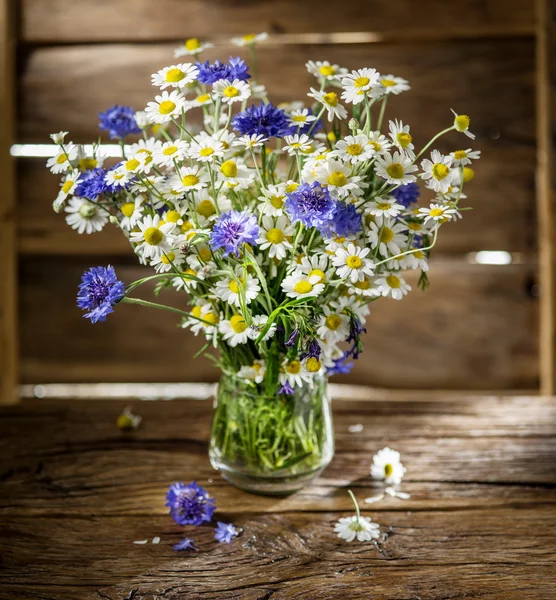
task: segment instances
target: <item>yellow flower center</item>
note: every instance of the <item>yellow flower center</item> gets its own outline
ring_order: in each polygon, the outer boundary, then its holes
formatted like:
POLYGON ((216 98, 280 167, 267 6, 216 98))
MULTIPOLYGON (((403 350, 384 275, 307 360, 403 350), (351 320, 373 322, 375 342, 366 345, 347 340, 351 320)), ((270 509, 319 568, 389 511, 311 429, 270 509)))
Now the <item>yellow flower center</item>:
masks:
POLYGON ((196 100, 199 103, 203 103, 207 101, 211 98, 209 94, 204 94, 197 97, 196 100))
POLYGON ((169 211, 168 211, 165 218, 166 222, 170 222, 175 223, 181 218, 181 216, 177 211, 171 210, 169 211))
POLYGON ((176 153, 178 150, 177 146, 173 145, 168 147, 163 150, 163 154, 166 156, 170 156, 176 153))
POLYGON ((93 158, 89 158, 85 157, 86 158, 81 158, 79 161, 79 166, 80 170, 84 171, 96 168, 98 163, 98 161, 97 160, 93 158))
POLYGON ((131 171, 135 170, 136 168, 140 166, 140 162, 136 159, 135 158, 128 160, 125 164, 125 166, 126 170, 131 171))
POLYGON ((433 208, 435 209, 431 209, 429 213, 431 217, 439 217, 443 215, 444 214, 444 210, 441 208, 433 208))
POLYGON ((126 202, 128 203, 124 203, 121 207, 121 211, 124 215, 126 217, 131 217, 135 209, 135 205, 131 202, 126 202))
POLYGON ((380 237, 380 241, 387 244, 393 240, 395 234, 394 234, 393 230, 387 227, 384 227, 381 233, 380 237))
POLYGON ((194 317, 200 318, 201 316, 201 310, 202 310, 201 306, 200 306, 197 305, 192 308, 191 313, 194 317))
POLYGON ((176 104, 173 102, 169 100, 164 100, 166 101, 161 102, 159 106, 159 113, 165 115, 172 113, 176 108, 176 104))
POLYGON ((314 373, 320 371, 321 367, 321 363, 318 359, 314 357, 310 357, 306 362, 306 367, 307 371, 314 373))
POLYGON ((435 163, 432 167, 432 174, 435 179, 439 180, 443 180, 449 175, 450 171, 448 166, 442 163, 435 163))
POLYGON ((56 160, 57 164, 61 165, 62 164, 68 160, 68 157, 66 153, 63 153, 59 155, 56 160))
POLYGON ((325 324, 328 329, 335 331, 341 324, 341 318, 336 314, 330 314, 325 320, 325 324))
POLYGON ((384 78, 384 79, 381 80, 382 85, 385 87, 392 87, 396 85, 396 82, 393 80, 384 78))
POLYGON ((369 280, 365 279, 363 281, 359 281, 354 284, 355 287, 361 290, 367 290, 369 289, 371 285, 369 280))
POLYGON ((408 147, 411 144, 412 140, 412 136, 408 133, 404 132, 396 134, 397 140, 401 147, 404 148, 408 147))
POLYGON ((209 262, 212 257, 211 251, 208 247, 204 247, 199 249, 199 254, 201 258, 204 262, 209 262))
POLYGON ((256 35, 257 34, 247 34, 243 36, 243 40, 248 43, 255 41, 256 35))
POLYGON ((181 70, 177 68, 172 68, 167 71, 165 79, 166 79, 166 82, 173 83, 179 82, 180 81, 185 77, 185 73, 181 70))
POLYGON ((201 156, 206 157, 210 156, 214 153, 214 149, 211 147, 204 147, 206 148, 202 148, 199 153, 200 155, 201 156))
POLYGON ((210 217, 216 213, 215 207, 211 200, 206 199, 200 202, 197 208, 197 213, 206 218, 210 217))
POLYGON ((411 222, 411 221, 407 223, 408 230, 409 229, 413 231, 421 231, 422 227, 420 223, 416 222, 411 222))
POLYGON ((325 283, 326 281, 326 274, 320 269, 312 269, 310 273, 309 274, 309 278, 315 276, 319 276, 320 280, 319 279, 319 283, 325 283))
POLYGON ((358 78, 354 80, 354 86, 360 88, 367 86, 371 80, 367 77, 358 77, 358 78))
POLYGON ((469 128, 470 124, 470 117, 466 115, 458 115, 455 119, 454 121, 455 125, 459 132, 460 131, 465 131, 469 128))
POLYGON ((384 466, 384 471, 385 477, 389 477, 391 476, 393 472, 393 468, 392 464, 389 463, 384 466))
POLYGON ((219 317, 213 312, 208 312, 203 318, 204 320, 209 322, 210 324, 215 325, 219 322, 219 317))
POLYGON ((468 167, 464 167, 463 178, 464 183, 466 183, 472 180, 475 176, 475 172, 472 168, 468 167))
POLYGON ((325 77, 329 77, 335 74, 335 68, 331 65, 324 65, 319 68, 319 73, 325 77))
POLYGON ((323 102, 333 107, 337 106, 338 102, 338 97, 336 93, 334 92, 330 92, 323 95, 323 102))
POLYGON ((354 143, 355 144, 351 144, 346 147, 346 151, 349 155, 353 156, 357 156, 361 154, 363 152, 363 148, 360 144, 354 143))
POLYGON ((164 264, 171 264, 175 259, 175 253, 170 251, 166 254, 161 256, 161 262, 164 264))
POLYGON ((352 255, 346 258, 346 264, 349 268, 354 269, 360 269, 363 263, 360 257, 356 255, 352 255))
POLYGON ((244 319, 241 315, 233 315, 230 320, 230 325, 233 331, 238 334, 244 332, 247 328, 247 324, 244 319))
POLYGON ((68 194, 74 185, 75 182, 73 180, 69 179, 70 180, 65 181, 61 188, 63 193, 68 194))
POLYGON ((237 97, 240 93, 238 89, 231 85, 226 87, 223 91, 223 95, 229 98, 237 97))
POLYGON ((283 231, 277 228, 273 228, 267 231, 267 239, 270 243, 274 244, 278 244, 282 243, 285 237, 283 231))
POLYGON ((296 115, 292 117, 291 117, 294 122, 299 123, 305 123, 306 119, 306 116, 304 115, 296 115))
POLYGON ((396 289, 400 287, 401 283, 400 279, 394 275, 389 275, 386 279, 387 284, 392 288, 396 289))
POLYGON ((341 172, 337 171, 330 174, 328 178, 328 184, 334 186, 341 187, 346 185, 347 181, 345 174, 341 172))
POLYGON ((186 275, 197 276, 197 272, 194 270, 190 268, 188 268, 188 269, 184 271, 185 276, 186 275))
POLYGON ((149 227, 144 231, 143 235, 144 239, 147 244, 155 246, 160 244, 164 237, 164 235, 160 229, 153 227, 149 227))
POLYGON ((463 150, 459 150, 454 152, 454 157, 456 160, 460 160, 466 158, 467 156, 467 152, 463 150))
POLYGON ((381 151, 382 145, 375 141, 369 141, 369 145, 371 145, 374 149, 377 152, 381 151))
POLYGON ((284 201, 284 196, 273 196, 270 198, 270 202, 273 207, 278 209, 283 207, 284 201))
POLYGON ((380 210, 388 210, 391 206, 389 203, 385 202, 377 202, 376 207, 380 210))
POLYGON ((291 374, 298 374, 301 370, 301 365, 300 361, 296 360, 292 360, 286 367, 286 371, 291 374))
POLYGON ((182 233, 185 233, 190 230, 194 228, 194 224, 190 221, 186 221, 181 225, 180 229, 182 233))
POLYGON ((313 286, 309 281, 305 280, 300 280, 300 281, 296 283, 294 287, 294 291, 299 294, 306 294, 310 293, 313 289, 313 286))
POLYGON ((192 174, 189 174, 185 176, 181 180, 183 185, 188 187, 197 185, 199 183, 200 179, 196 175, 192 174))
POLYGON ((234 280, 230 280, 228 287, 231 292, 237 294, 239 291, 239 287, 236 281, 234 280))
POLYGON ((231 160, 227 160, 220 166, 220 171, 225 177, 232 178, 236 177, 238 172, 238 168, 235 162, 231 160))
POLYGON ((287 193, 291 193, 295 191, 299 186, 299 184, 294 182, 292 182, 286 186, 286 191, 287 193))
POLYGON ((403 165, 399 163, 393 163, 388 166, 386 170, 389 176, 393 179, 399 179, 403 178, 405 173, 403 165))
POLYGON ((336 135, 334 132, 335 131, 331 131, 327 133, 327 139, 332 143, 333 143, 337 140, 336 135))
POLYGON ((424 253, 421 251, 417 251, 413 253, 415 257, 416 258, 420 260, 424 258, 424 253))
POLYGON ((199 49, 201 46, 200 42, 198 38, 190 38, 185 41, 185 48, 189 51, 193 51, 199 49))

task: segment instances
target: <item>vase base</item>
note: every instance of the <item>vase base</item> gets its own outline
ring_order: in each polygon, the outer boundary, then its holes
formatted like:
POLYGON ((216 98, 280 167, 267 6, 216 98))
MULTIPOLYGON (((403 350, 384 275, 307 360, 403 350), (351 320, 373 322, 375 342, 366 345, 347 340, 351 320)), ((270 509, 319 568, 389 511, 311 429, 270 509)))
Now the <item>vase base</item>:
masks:
POLYGON ((290 495, 303 488, 315 479, 324 470, 324 466, 310 472, 297 474, 292 474, 282 477, 268 477, 251 475, 232 470, 222 465, 218 465, 211 461, 214 468, 229 482, 236 487, 244 491, 258 495, 273 496, 285 496, 290 495))

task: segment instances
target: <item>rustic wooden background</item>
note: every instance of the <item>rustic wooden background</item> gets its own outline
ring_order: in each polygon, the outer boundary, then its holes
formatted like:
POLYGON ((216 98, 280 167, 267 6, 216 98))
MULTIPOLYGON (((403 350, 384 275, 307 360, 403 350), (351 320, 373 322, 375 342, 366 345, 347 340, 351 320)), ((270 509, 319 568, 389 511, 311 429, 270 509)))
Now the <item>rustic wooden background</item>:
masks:
MULTIPOLYGON (((424 294, 417 290, 402 303, 387 300, 377 304, 368 323, 366 349, 349 381, 387 387, 485 389, 536 388, 539 376, 536 206, 535 29, 534 7, 530 0, 470 0, 464 5, 436 0, 410 1, 352 0, 348 3, 282 0, 251 1, 201 0, 22 0, 16 4, 16 116, 14 140, 19 143, 48 143, 48 133, 68 129, 74 142, 89 142, 97 138, 97 113, 114 103, 128 103, 140 110, 154 93, 149 74, 173 61, 173 48, 185 37, 197 36, 222 42, 207 58, 243 53, 226 42, 233 35, 267 30, 272 38, 260 48, 260 70, 273 102, 304 97, 311 80, 303 67, 307 59, 335 61, 352 69, 366 65, 410 79, 412 91, 388 104, 388 115, 407 119, 421 144, 450 121, 449 107, 470 114, 477 142, 469 144, 483 152, 476 178, 467 190, 474 208, 461 222, 443 231, 431 272, 432 287, 424 294), (509 266, 470 265, 467 254, 479 250, 506 250, 519 259, 509 266)), ((20 378, 22 382, 133 381, 197 381, 218 376, 207 361, 191 362, 200 341, 176 328, 174 318, 125 306, 104 324, 90 325, 75 306, 75 288, 84 269, 99 264, 112 263, 127 282, 139 272, 124 240, 112 228, 92 236, 79 236, 50 208, 57 189, 57 178, 46 172, 43 159, 17 159, 16 234, 19 263, 19 308, 20 378)), ((439 145, 445 152, 468 144, 468 138, 451 136, 439 145)))

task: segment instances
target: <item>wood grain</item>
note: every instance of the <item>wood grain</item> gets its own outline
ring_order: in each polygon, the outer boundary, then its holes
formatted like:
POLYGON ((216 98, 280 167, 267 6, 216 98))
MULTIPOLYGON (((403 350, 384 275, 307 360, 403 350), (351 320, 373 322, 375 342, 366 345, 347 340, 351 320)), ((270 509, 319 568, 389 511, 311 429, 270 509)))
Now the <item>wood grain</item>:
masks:
POLYGON ((22 0, 22 37, 26 42, 47 43, 124 40, 180 40, 189 37, 227 38, 251 32, 267 31, 276 34, 332 33, 341 32, 372 32, 382 38, 404 41, 418 39, 512 35, 532 35, 534 30, 532 5, 525 0, 468 0, 463 11, 461 5, 433 0, 422 0, 417 11, 412 0, 398 0, 395 4, 377 0, 354 0, 340 8, 336 3, 313 0, 298 2, 291 0, 265 0, 234 2, 227 0, 159 0, 156 4, 146 0, 119 0, 115 11, 112 0, 98 0, 93 3, 82 0, 22 0))
POLYGON ((2 283, 0 289, 0 404, 11 403, 17 401, 18 363, 17 296, 16 217, 14 183, 14 169, 9 150, 13 136, 15 83, 14 72, 15 50, 14 29, 15 17, 13 0, 0 0, 0 112, 2 116, 2 125, 0 129, 0 179, 2 183, 2 192, 0 196, 0 279, 2 283))
POLYGON ((544 394, 556 394, 556 199, 556 159, 555 154, 556 114, 556 71, 553 60, 556 49, 556 3, 551 0, 538 0, 536 4, 537 12, 537 115, 538 156, 537 179, 538 224, 540 259, 540 274, 542 289, 540 305, 541 326, 540 337, 540 362, 541 388, 544 394))
MULTIPOLYGON (((436 261, 431 270, 432 287, 425 293, 415 290, 402 304, 389 299, 377 302, 369 319, 364 352, 351 375, 338 381, 388 387, 417 388, 474 389, 535 388, 537 375, 536 322, 536 300, 528 296, 529 272, 523 264, 501 267, 471 265, 462 260, 436 261)), ((199 359, 192 363, 194 353, 201 347, 201 340, 176 327, 176 319, 170 314, 128 305, 119 307, 106 323, 91 325, 74 305, 76 289, 83 271, 91 266, 108 262, 108 258, 51 260, 46 257, 23 260, 21 266, 21 307, 22 377, 25 382, 134 381, 213 381, 219 375, 208 360, 199 359)), ((143 269, 123 263, 114 263, 119 276, 128 283, 139 277, 143 269)), ((162 301, 180 303, 179 295, 168 293, 162 301)), ((413 276, 409 280, 414 287, 416 283, 413 276)))
POLYGON ((143 416, 141 428, 128 434, 116 429, 115 419, 127 402, 30 401, 0 411, 0 555, 0 599, 142 600, 215 598, 333 599, 378 597, 387 600, 479 598, 502 600, 552 598, 555 572, 556 500, 554 397, 460 397, 449 403, 414 400, 409 392, 407 401, 333 402, 338 455, 315 484, 288 498, 260 498, 234 489, 210 468, 206 454, 212 405, 207 401, 131 402, 135 411, 143 416), (229 545, 215 543, 211 526, 179 528, 166 513, 163 497, 170 481, 197 478, 217 499, 217 518, 243 528, 243 534, 229 545), (411 494, 411 500, 386 499, 368 506, 363 499, 380 491, 367 474, 372 454, 387 444, 400 450, 408 472, 400 489, 411 494), (353 489, 365 514, 381 525, 383 536, 378 544, 344 543, 332 531, 336 520, 353 512, 346 489, 353 489), (195 539, 201 551, 176 555, 170 547, 186 535, 195 539), (363 424, 363 431, 352 435, 347 428, 356 421, 363 424), (159 545, 149 543, 156 535, 162 539, 159 545), (149 540, 147 545, 134 545, 135 540, 149 540))

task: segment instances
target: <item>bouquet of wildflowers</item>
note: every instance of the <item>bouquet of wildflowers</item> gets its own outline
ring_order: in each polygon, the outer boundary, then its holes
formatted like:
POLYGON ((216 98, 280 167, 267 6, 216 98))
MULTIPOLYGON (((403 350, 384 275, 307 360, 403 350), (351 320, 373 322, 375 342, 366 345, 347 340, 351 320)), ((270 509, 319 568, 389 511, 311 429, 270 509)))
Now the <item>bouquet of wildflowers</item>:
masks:
MULTIPOLYGON (((316 80, 304 100, 276 107, 243 59, 231 57, 227 62, 203 62, 198 55, 209 45, 191 39, 175 54, 194 58, 163 68, 152 76, 152 83, 159 90, 141 113, 120 105, 100 114, 100 127, 121 143, 121 158, 108 167, 100 143, 89 152, 65 139, 65 132, 51 136, 60 148, 47 165, 64 178, 53 208, 66 211, 68 224, 80 233, 95 233, 109 223, 119 228, 140 262, 153 268, 152 275, 124 286, 111 267, 93 268, 84 275, 77 302, 92 322, 103 321, 117 303, 130 302, 176 311, 182 327, 207 340, 203 352, 219 351, 213 358, 224 373, 234 377, 263 398, 285 400, 275 405, 282 408, 296 389, 313 387, 324 375, 347 372, 360 353, 369 304, 382 298, 400 300, 412 289, 403 276, 406 270, 419 270, 419 288, 427 288, 428 260, 442 225, 461 217, 464 183, 472 178, 471 162, 480 155, 468 147, 445 155, 431 147, 440 136, 453 132, 472 138, 468 116, 453 113, 448 126, 418 150, 409 125, 385 115, 390 99, 410 89, 407 80, 369 68, 351 70, 326 62, 308 62, 306 67, 316 80), (134 297, 141 284, 155 280, 157 293, 165 287, 183 296, 183 308, 171 308, 134 297), (126 139, 132 134, 142 134, 133 144, 126 139), (427 202, 418 203, 422 191, 428 194, 427 202)), ((249 49, 255 66, 255 47, 265 34, 233 40, 249 49)), ((258 407, 266 415, 269 402, 258 407)))

